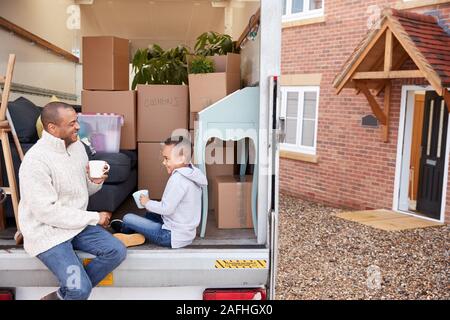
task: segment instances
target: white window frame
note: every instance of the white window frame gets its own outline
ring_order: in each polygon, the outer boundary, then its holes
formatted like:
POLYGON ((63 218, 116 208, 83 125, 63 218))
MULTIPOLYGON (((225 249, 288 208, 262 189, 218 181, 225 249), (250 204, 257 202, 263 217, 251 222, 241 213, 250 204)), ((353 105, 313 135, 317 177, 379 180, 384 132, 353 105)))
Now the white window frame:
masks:
POLYGON ((286 0, 286 14, 283 14, 282 18, 282 22, 288 22, 298 20, 308 19, 311 18, 320 17, 324 15, 324 12, 325 0, 322 0, 322 8, 320 9, 309 10, 309 5, 310 1, 308 0, 303 0, 303 5, 304 11, 302 12, 292 14, 291 12, 292 8, 292 0, 286 0))
POLYGON ((297 131, 296 144, 282 143, 280 146, 282 150, 295 152, 313 155, 316 155, 317 142, 318 122, 319 107, 320 87, 318 86, 281 86, 281 117, 287 118, 287 92, 297 92, 298 94, 297 126, 297 131), (315 92, 317 97, 316 102, 315 123, 313 145, 312 147, 306 146, 301 145, 302 137, 303 124, 304 104, 304 96, 305 92, 315 92))

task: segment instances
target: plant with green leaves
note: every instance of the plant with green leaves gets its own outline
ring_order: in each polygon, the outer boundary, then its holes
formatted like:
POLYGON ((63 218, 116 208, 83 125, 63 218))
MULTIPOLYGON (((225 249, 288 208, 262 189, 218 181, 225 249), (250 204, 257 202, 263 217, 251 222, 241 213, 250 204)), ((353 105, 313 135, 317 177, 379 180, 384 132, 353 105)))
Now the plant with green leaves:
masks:
POLYGON ((208 56, 221 55, 225 55, 228 53, 232 53, 236 52, 235 44, 232 40, 231 36, 226 34, 221 34, 213 31, 202 33, 199 37, 198 36, 194 49, 196 55, 208 56))
POLYGON ((163 84, 180 85, 188 83, 186 56, 189 52, 188 48, 184 46, 179 46, 165 51, 158 45, 155 44, 147 49, 138 49, 133 58, 132 64, 135 75, 132 84, 132 89, 134 90, 138 84, 163 84))
POLYGON ((207 57, 203 56, 195 56, 189 63, 189 71, 191 74, 195 74, 212 73, 215 71, 215 67, 214 62, 213 60, 207 57))

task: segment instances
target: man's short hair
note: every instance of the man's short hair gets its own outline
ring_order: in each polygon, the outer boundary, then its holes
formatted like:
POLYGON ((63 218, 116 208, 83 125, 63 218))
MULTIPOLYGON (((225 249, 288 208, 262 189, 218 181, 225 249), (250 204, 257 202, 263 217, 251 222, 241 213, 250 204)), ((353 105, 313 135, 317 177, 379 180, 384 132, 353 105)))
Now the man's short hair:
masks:
POLYGON ((182 136, 172 136, 168 138, 162 143, 162 144, 166 146, 174 146, 173 151, 180 156, 184 155, 186 158, 187 163, 191 162, 192 154, 192 144, 188 137, 182 136))
POLYGON ((59 110, 62 109, 73 109, 73 107, 66 103, 57 101, 55 102, 51 102, 44 106, 44 107, 41 113, 41 119, 43 126, 44 129, 47 129, 48 124, 53 123, 58 125, 59 124, 61 119, 60 116, 59 110))

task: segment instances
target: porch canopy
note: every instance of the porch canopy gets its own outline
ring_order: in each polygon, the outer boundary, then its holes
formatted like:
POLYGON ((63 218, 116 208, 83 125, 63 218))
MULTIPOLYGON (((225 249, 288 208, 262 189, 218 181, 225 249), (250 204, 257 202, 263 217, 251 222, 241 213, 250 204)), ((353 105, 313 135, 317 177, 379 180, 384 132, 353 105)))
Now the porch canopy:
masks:
POLYGON ((335 78, 333 84, 339 94, 343 88, 355 88, 358 95, 361 91, 368 101, 373 113, 383 127, 383 134, 384 142, 388 141, 390 99, 391 95, 391 79, 422 78, 429 82, 435 91, 444 98, 450 113, 450 93, 447 89, 450 85, 450 35, 440 26, 436 17, 391 9, 386 9, 379 20, 357 47, 345 63, 341 70, 335 78), (382 109, 376 98, 384 90, 384 108, 382 109), (414 63, 405 63, 410 60, 414 63))

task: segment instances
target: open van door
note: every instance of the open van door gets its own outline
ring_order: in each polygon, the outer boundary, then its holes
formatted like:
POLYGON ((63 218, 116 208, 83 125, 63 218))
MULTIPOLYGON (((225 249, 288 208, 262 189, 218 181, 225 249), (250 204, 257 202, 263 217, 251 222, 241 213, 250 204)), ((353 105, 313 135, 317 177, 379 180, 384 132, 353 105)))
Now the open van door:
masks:
POLYGON ((268 243, 270 247, 270 269, 268 289, 268 299, 275 299, 275 285, 278 244, 278 199, 279 189, 278 185, 279 177, 279 130, 280 126, 279 97, 279 77, 281 73, 281 26, 282 8, 281 1, 261 0, 261 35, 260 68, 260 111, 259 156, 261 160, 259 164, 258 205, 259 218, 258 223, 258 242, 267 236, 268 243), (264 223, 269 226, 265 235, 260 234, 264 223))

